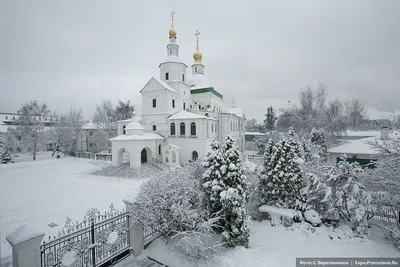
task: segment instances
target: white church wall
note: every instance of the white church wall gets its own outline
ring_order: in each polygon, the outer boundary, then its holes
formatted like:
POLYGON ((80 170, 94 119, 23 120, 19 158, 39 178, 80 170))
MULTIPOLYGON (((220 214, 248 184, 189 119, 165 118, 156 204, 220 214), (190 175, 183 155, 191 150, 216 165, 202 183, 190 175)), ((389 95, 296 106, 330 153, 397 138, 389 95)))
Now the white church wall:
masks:
POLYGON ((176 81, 182 81, 183 79, 183 74, 185 77, 184 79, 186 79, 186 67, 187 68, 183 63, 175 62, 165 62, 160 64, 160 79, 165 82, 178 80, 176 81), (166 73, 168 73, 168 81, 166 78, 166 73))
POLYGON ((112 141, 112 166, 118 166, 121 162, 121 156, 126 157, 129 153, 130 165, 132 167, 141 167, 141 151, 146 148, 149 150, 147 156, 148 162, 152 162, 158 155, 158 145, 160 141, 156 140, 142 140, 130 141, 124 140, 126 141, 112 141), (125 149, 126 153, 120 153, 121 149, 125 149))
POLYGON ((185 165, 189 163, 189 160, 192 160, 194 150, 195 151, 196 151, 198 156, 198 160, 202 160, 206 155, 206 154, 209 150, 213 139, 211 138, 181 138, 177 137, 175 138, 171 138, 172 143, 180 147, 179 156, 180 163, 181 165, 185 165))

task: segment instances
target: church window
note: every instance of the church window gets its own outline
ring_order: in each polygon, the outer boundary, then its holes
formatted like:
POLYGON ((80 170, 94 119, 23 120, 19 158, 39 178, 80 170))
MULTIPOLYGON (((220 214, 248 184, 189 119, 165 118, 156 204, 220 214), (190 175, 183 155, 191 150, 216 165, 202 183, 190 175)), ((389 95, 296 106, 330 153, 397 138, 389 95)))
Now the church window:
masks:
POLYGON ((169 73, 165 73, 165 79, 168 80, 169 80, 169 73))
POLYGON ((180 125, 180 135, 185 135, 185 123, 182 122, 180 125))
POLYGON ((182 74, 182 81, 185 81, 185 76, 186 75, 182 74))
POLYGON ((154 109, 156 106, 156 99, 152 99, 152 105, 154 109))
POLYGON ((123 133, 125 136, 126 133, 126 129, 125 131, 126 126, 124 124, 123 129, 123 133))
POLYGON ((190 109, 192 109, 192 105, 190 105, 190 109))
POLYGON ((196 125, 193 121, 191 124, 191 136, 195 136, 196 134, 196 125))
POLYGON ((175 108, 175 101, 176 100, 172 99, 172 108, 175 108))
POLYGON ((161 145, 159 145, 158 150, 159 155, 161 155, 162 152, 161 145))
POLYGON ((214 124, 212 122, 211 127, 211 131, 213 134, 214 130, 214 124))
POLYGON ((195 73, 197 73, 197 67, 195 67, 195 73))
POLYGON ((184 102, 183 105, 183 110, 186 110, 186 106, 184 102))
POLYGON ((155 130, 156 132, 156 125, 154 125, 152 127, 154 132, 155 130))
POLYGON ((201 105, 199 105, 199 110, 201 110, 201 105))
POLYGON ((171 135, 175 135, 175 123, 171 123, 170 128, 171 135))

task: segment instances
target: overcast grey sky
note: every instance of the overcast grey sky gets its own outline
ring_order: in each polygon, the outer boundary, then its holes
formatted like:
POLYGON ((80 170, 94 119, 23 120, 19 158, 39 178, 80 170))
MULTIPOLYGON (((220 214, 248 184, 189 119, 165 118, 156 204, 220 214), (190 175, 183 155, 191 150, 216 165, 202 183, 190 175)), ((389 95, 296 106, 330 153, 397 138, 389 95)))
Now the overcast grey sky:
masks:
POLYGON ((165 57, 172 10, 176 11, 175 20, 181 59, 190 67, 193 61, 192 56, 195 49, 195 30, 201 31, 200 43, 206 75, 217 90, 224 94, 226 102, 230 101, 232 93, 236 95, 237 104, 247 113, 247 117, 261 119, 267 105, 272 104, 279 108, 296 98, 301 88, 323 82, 327 84, 330 97, 357 97, 369 106, 384 110, 400 109, 400 0, 371 0, 347 1, 343 0, 243 1, 232 0, 172 1, 127 1, 71 0, 65 1, 13 0, 0 2, 0 111, 16 111, 22 103, 34 99, 47 102, 50 108, 63 111, 71 107, 82 108, 87 119, 91 117, 96 105, 103 99, 131 101, 139 106, 141 101, 139 91, 152 76, 159 77, 158 65, 165 57))

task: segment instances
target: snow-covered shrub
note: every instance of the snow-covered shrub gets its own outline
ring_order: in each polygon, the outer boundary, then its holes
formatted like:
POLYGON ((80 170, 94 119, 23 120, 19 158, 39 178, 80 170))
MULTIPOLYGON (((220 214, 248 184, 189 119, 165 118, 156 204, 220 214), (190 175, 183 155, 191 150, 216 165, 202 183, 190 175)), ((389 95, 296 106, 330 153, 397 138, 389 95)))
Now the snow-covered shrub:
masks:
POLYGON ((177 240, 173 244, 174 249, 183 255, 188 259, 194 263, 194 265, 201 263, 212 263, 215 265, 217 265, 219 261, 217 256, 221 250, 221 246, 223 245, 217 237, 219 236, 214 233, 214 228, 218 228, 218 224, 219 218, 211 218, 209 220, 199 224, 192 230, 188 231, 184 231, 178 232, 173 236, 172 235, 171 240, 177 240))
POLYGON ((371 207, 372 196, 365 188, 365 186, 357 179, 364 170, 356 163, 349 163, 344 158, 338 165, 338 169, 331 173, 328 183, 332 188, 332 195, 336 208, 340 214, 340 215, 353 224, 353 229, 358 236, 369 236, 369 232, 367 220, 367 212, 371 207))
POLYGON ((249 238, 249 219, 246 208, 246 203, 249 199, 248 188, 246 177, 243 173, 243 166, 240 157, 240 152, 233 139, 229 135, 222 146, 222 154, 226 165, 221 167, 223 181, 225 188, 220 194, 224 220, 224 231, 222 235, 227 244, 231 246, 248 246, 249 238))
POLYGON ((306 175, 306 185, 301 191, 302 198, 297 203, 297 209, 302 211, 306 211, 312 209, 316 211, 320 216, 322 220, 324 220, 332 217, 332 214, 334 206, 332 195, 332 188, 322 181, 322 179, 315 175, 316 174, 308 173, 306 175))
POLYGON ((221 211, 222 205, 220 199, 220 193, 227 188, 222 177, 225 173, 226 169, 226 163, 221 151, 219 141, 214 140, 211 145, 211 150, 207 154, 202 163, 202 165, 205 169, 205 170, 202 176, 202 186, 205 193, 204 201, 211 215, 221 211))
POLYGON ((304 212, 304 217, 305 221, 309 222, 311 225, 315 226, 319 226, 322 222, 322 221, 318 213, 314 210, 311 209, 304 212))
POLYGON ((194 229, 198 224, 203 222, 208 216, 207 212, 203 209, 203 193, 200 187, 199 181, 194 175, 193 166, 189 166, 180 171, 168 171, 156 176, 142 184, 137 195, 132 212, 132 216, 136 219, 142 222, 147 226, 154 228, 161 226, 160 232, 165 235, 173 231, 182 231, 194 229))
POLYGON ((282 137, 278 143, 269 147, 270 151, 265 157, 264 169, 261 173, 259 189, 262 199, 262 204, 292 209, 296 207, 296 202, 301 197, 300 192, 303 187, 303 172, 300 166, 301 162, 299 155, 301 151, 300 146, 296 138, 291 135, 293 135, 290 130, 287 137, 282 137))

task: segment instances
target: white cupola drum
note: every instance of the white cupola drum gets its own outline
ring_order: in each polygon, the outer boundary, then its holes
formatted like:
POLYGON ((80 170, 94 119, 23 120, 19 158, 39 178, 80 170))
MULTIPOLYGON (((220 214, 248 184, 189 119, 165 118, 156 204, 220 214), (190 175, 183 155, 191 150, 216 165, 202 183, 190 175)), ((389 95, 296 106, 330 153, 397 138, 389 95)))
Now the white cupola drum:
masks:
POLYGON ((192 73, 193 75, 198 74, 203 74, 204 76, 204 66, 201 61, 203 56, 199 48, 199 38, 200 32, 197 30, 195 34, 196 38, 196 51, 193 55, 193 59, 195 60, 194 64, 192 66, 192 73))

